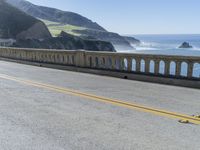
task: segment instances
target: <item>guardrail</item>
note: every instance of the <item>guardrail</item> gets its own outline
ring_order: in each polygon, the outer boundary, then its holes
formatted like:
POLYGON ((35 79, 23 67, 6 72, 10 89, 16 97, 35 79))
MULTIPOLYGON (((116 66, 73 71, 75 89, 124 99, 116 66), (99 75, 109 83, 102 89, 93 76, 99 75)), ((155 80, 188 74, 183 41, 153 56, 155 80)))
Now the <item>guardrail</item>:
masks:
POLYGON ((200 80, 200 57, 184 56, 161 55, 141 54, 124 53, 104 52, 94 52, 81 50, 77 51, 73 50, 68 51, 66 50, 52 50, 32 49, 10 48, 0 48, 0 57, 21 60, 36 62, 55 64, 80 67, 85 68, 99 69, 108 70, 131 73, 160 76, 168 77, 173 78, 184 78, 189 80, 193 79, 200 80))
POLYGON ((145 74, 161 75, 162 76, 181 78, 186 78, 191 79, 196 78, 200 78, 198 71, 200 72, 200 68, 196 68, 200 63, 200 57, 195 57, 177 56, 161 55, 141 54, 137 54, 115 53, 102 53, 86 52, 86 67, 105 69, 121 71, 145 74), (199 69, 199 70, 195 70, 193 69, 199 69))

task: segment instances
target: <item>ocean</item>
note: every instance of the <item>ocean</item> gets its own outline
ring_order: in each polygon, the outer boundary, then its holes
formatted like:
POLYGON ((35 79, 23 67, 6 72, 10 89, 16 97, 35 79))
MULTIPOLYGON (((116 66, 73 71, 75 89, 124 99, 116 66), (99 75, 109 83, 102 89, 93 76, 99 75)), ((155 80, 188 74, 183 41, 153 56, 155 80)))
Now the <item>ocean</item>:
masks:
MULTIPOLYGON (((132 45, 136 48, 125 52, 132 53, 136 53, 151 54, 155 54, 160 55, 158 54, 170 55, 174 55, 193 56, 200 56, 200 34, 190 34, 186 35, 130 35, 140 40, 142 44, 138 45, 132 45), (189 42, 192 47, 193 45, 193 48, 185 49, 180 49, 179 46, 184 42, 189 42)), ((194 67, 193 76, 196 77, 200 77, 200 64, 195 64, 194 67)), ((187 72, 187 65, 184 66, 184 64, 183 64, 183 68, 181 72, 182 76, 186 76, 187 72)), ((172 68, 170 71, 173 75, 174 73, 173 71, 175 66, 172 66, 172 68)), ((161 63, 161 70, 164 70, 164 64, 162 65, 161 63)), ((144 68, 144 64, 141 65, 143 65, 142 67, 144 68)), ((152 67, 153 66, 149 67, 152 68, 152 67)))

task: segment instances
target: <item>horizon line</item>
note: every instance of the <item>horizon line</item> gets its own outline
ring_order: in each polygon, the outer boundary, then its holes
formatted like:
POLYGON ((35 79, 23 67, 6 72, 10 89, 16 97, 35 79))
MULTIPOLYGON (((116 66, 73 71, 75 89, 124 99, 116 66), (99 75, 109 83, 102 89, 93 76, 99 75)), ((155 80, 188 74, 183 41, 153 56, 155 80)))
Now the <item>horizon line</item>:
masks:
POLYGON ((119 34, 122 35, 128 35, 126 36, 131 35, 200 35, 200 33, 179 33, 181 34, 177 33, 140 33, 142 34, 138 33, 136 34, 132 33, 134 34, 119 34))

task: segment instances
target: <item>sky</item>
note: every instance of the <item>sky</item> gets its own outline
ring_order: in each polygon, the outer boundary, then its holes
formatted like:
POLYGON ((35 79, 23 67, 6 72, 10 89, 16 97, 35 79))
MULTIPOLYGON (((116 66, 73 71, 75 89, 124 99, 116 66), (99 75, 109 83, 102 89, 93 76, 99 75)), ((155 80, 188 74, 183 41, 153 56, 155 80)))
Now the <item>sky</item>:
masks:
POLYGON ((118 33, 123 34, 200 34, 200 0, 27 0, 35 4, 40 5, 57 8, 62 10, 75 12, 80 14, 86 17, 99 24, 109 31, 118 33))

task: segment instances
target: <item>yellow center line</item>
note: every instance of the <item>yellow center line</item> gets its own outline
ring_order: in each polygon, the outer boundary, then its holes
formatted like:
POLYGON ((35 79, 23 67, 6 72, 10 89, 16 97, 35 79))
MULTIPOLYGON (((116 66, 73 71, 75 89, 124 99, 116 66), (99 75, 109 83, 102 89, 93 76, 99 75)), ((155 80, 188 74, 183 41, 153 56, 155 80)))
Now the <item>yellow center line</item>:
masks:
POLYGON ((46 89, 53 91, 62 93, 66 94, 80 97, 95 101, 107 103, 123 107, 136 110, 153 114, 170 118, 182 120, 187 120, 191 123, 196 124, 200 124, 200 119, 195 117, 179 113, 154 108, 138 104, 134 103, 127 102, 120 100, 113 99, 95 95, 91 94, 85 93, 78 91, 66 88, 60 87, 54 85, 46 84, 30 80, 26 80, 19 78, 11 76, 6 75, 4 74, 0 74, 0 78, 13 81, 20 83, 46 89))

